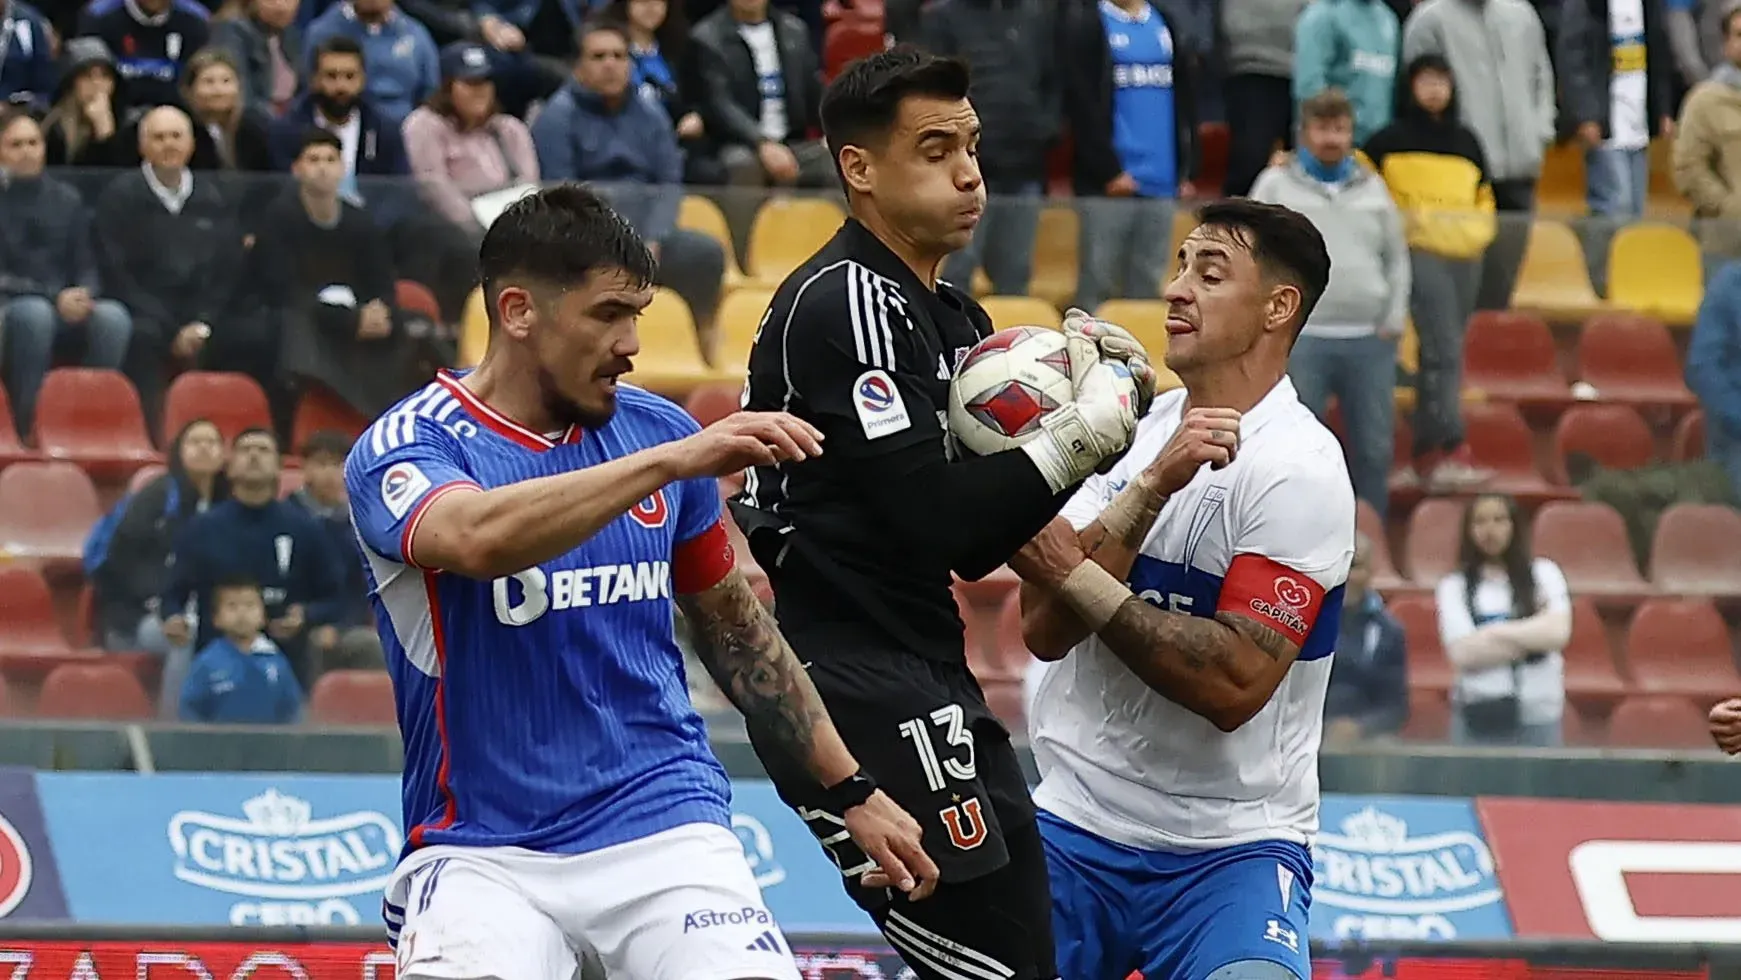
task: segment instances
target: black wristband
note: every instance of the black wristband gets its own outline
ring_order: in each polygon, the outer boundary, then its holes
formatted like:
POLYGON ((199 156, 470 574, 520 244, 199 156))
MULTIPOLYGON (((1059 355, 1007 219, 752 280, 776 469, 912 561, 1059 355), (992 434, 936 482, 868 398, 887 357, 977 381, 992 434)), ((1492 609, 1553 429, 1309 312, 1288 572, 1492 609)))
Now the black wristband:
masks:
POLYGON ((834 813, 844 815, 845 811, 864 803, 877 791, 878 787, 872 778, 861 769, 846 780, 824 789, 824 808, 834 813))

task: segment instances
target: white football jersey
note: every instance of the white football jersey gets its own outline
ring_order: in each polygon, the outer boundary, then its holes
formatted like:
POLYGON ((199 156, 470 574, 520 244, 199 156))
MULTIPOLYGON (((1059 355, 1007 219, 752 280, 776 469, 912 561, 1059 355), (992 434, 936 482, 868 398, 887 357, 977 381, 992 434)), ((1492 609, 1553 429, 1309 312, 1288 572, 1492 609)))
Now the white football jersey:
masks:
MULTIPOLYGON (((1150 689, 1093 635, 1044 672, 1030 717, 1032 742, 1042 780, 1034 799, 1044 809, 1105 839, 1148 850, 1217 848, 1273 838, 1308 844, 1318 828, 1319 788, 1318 760, 1325 698, 1355 534, 1355 502, 1342 450, 1333 435, 1301 403, 1286 377, 1242 418, 1240 450, 1234 463, 1222 470, 1202 469, 1188 486, 1168 499, 1133 565, 1129 585, 1144 600, 1181 614, 1206 617, 1234 609, 1269 625, 1301 646, 1299 657, 1262 711, 1231 734, 1150 689)), ((1107 475, 1091 477, 1062 512, 1078 530, 1090 524, 1126 484, 1161 452, 1180 424, 1187 394, 1181 389, 1160 395, 1139 426, 1131 451, 1107 475)))

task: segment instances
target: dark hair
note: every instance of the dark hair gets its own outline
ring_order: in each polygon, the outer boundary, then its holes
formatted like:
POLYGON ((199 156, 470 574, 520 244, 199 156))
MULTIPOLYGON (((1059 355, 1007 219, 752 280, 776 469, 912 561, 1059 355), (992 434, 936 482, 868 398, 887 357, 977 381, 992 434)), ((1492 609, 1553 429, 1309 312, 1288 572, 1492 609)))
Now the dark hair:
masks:
POLYGON ((322 57, 330 55, 341 55, 354 56, 364 63, 366 72, 366 62, 361 44, 353 38, 343 35, 335 35, 326 39, 317 46, 312 64, 318 71, 322 57))
POLYGON ((353 440, 343 433, 336 430, 324 429, 310 434, 301 447, 299 454, 304 458, 319 456, 333 456, 342 460, 348 455, 353 444, 353 440))
MULTIPOLYGON (((448 120, 457 129, 461 129, 461 121, 452 99, 453 87, 459 80, 445 77, 424 104, 426 108, 448 120)), ((480 128, 485 127, 502 111, 499 98, 493 96, 485 118, 480 128)))
POLYGON ((275 451, 279 450, 279 441, 272 429, 262 426, 250 426, 238 432, 231 442, 232 449, 244 439, 251 436, 260 435, 264 436, 271 441, 275 451))
POLYGON ((253 577, 243 573, 230 573, 216 578, 211 591, 214 598, 220 591, 233 590, 248 590, 259 594, 260 586, 257 580, 253 577))
POLYGON ((839 149, 850 144, 862 145, 886 137, 897 119, 902 101, 909 97, 929 97, 946 100, 967 99, 970 77, 968 66, 960 60, 934 55, 910 45, 900 45, 851 62, 826 88, 819 104, 825 143, 835 157, 837 170, 839 149))
POLYGON ((1475 508, 1483 501, 1496 500, 1503 504, 1512 523, 1512 536, 1504 551, 1497 560, 1505 568, 1513 598, 1513 616, 1519 620, 1536 614, 1536 586, 1533 563, 1527 540, 1527 528, 1519 504, 1513 496, 1501 493, 1482 493, 1472 498, 1462 514, 1459 538, 1458 567, 1464 578, 1466 600, 1470 609, 1474 609, 1474 596, 1481 579, 1482 568, 1492 559, 1476 546, 1471 533, 1475 508))
POLYGON ((488 227, 479 251, 479 274, 493 326, 496 318, 494 300, 504 279, 522 275, 557 286, 575 285, 601 269, 621 269, 637 286, 651 284, 656 265, 642 236, 595 192, 577 183, 564 183, 544 188, 513 203, 488 227))
MULTIPOLYGON (((681 74, 687 65, 685 61, 690 31, 685 5, 681 0, 667 0, 667 16, 654 33, 659 54, 676 77, 681 74)), ((604 11, 605 16, 615 19, 623 25, 626 33, 629 21, 628 8, 636 0, 610 0, 604 11)))
POLYGON ((317 126, 310 126, 303 132, 297 155, 298 159, 302 152, 311 147, 324 146, 332 148, 343 156, 343 145, 339 136, 331 131, 317 126))
POLYGON ((595 33, 608 32, 617 35, 627 47, 629 40, 627 27, 621 20, 601 13, 595 13, 584 18, 576 30, 575 39, 577 49, 583 48, 586 38, 595 33))
POLYGON ((1301 291, 1301 302, 1296 329, 1304 324, 1325 290, 1330 274, 1331 260, 1322 234, 1307 217, 1287 207, 1241 198, 1232 198, 1207 204, 1198 210, 1196 217, 1200 225, 1213 226, 1233 231, 1249 249, 1258 266, 1265 274, 1292 284, 1301 291))

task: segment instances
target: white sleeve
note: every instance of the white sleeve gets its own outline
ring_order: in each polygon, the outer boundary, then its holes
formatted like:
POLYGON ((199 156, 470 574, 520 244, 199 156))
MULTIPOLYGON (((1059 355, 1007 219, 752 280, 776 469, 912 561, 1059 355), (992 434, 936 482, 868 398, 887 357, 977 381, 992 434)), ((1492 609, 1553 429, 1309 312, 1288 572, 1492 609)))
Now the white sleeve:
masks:
POLYGON ((1569 610, 1570 606, 1569 586, 1562 571, 1557 564, 1550 559, 1538 556, 1532 563, 1532 572, 1536 584, 1538 609, 1534 612, 1551 611, 1557 612, 1569 610))
POLYGON ((1476 628, 1468 603, 1464 576, 1459 572, 1442 577, 1435 590, 1435 599, 1441 646, 1448 649, 1453 643, 1474 632, 1476 628))
POLYGON ((1116 493, 1109 491, 1109 481, 1107 476, 1093 473, 1081 486, 1060 511, 1060 515, 1065 518, 1076 531, 1081 532, 1098 517, 1116 493))

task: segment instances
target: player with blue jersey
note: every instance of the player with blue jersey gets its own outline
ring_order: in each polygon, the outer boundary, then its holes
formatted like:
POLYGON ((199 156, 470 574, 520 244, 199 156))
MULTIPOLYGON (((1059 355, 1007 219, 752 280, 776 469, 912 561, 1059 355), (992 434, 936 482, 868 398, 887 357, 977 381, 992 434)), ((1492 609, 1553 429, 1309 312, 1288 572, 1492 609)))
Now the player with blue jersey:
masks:
POLYGON ((734 564, 715 478, 749 467, 819 455, 820 433, 784 413, 742 413, 702 430, 676 405, 621 382, 638 350, 634 321, 652 298, 653 259, 638 235, 591 192, 566 184, 516 202, 490 228, 480 249, 480 272, 491 324, 488 352, 473 372, 444 374, 385 413, 360 439, 346 463, 346 483, 394 687, 406 758, 402 790, 407 842, 384 904, 400 977, 422 980, 567 980, 588 960, 625 980, 797 980, 796 969, 731 829, 730 786, 691 704, 673 629, 674 605, 693 628, 699 657, 752 727, 779 744, 846 808, 847 827, 897 886, 923 895, 937 871, 921 851, 919 825, 869 784, 836 733, 810 681, 734 564))
POLYGON ((1328 281, 1330 260, 1321 236, 1306 218, 1285 208, 1235 199, 1206 207, 1181 249, 1181 270, 1166 290, 1169 342, 1165 361, 1185 386, 1157 397, 1126 456, 1106 475, 1091 477, 1055 521, 1011 563, 1022 576, 1023 637, 1046 666, 1029 723, 1041 782, 1035 793, 1051 882, 1059 968, 1064 980, 1116 980, 1137 971, 1150 980, 1307 980, 1310 976, 1307 919, 1319 801, 1317 760, 1331 659, 1355 537, 1353 490, 1338 442, 1297 398, 1285 374, 1292 343, 1328 281))

